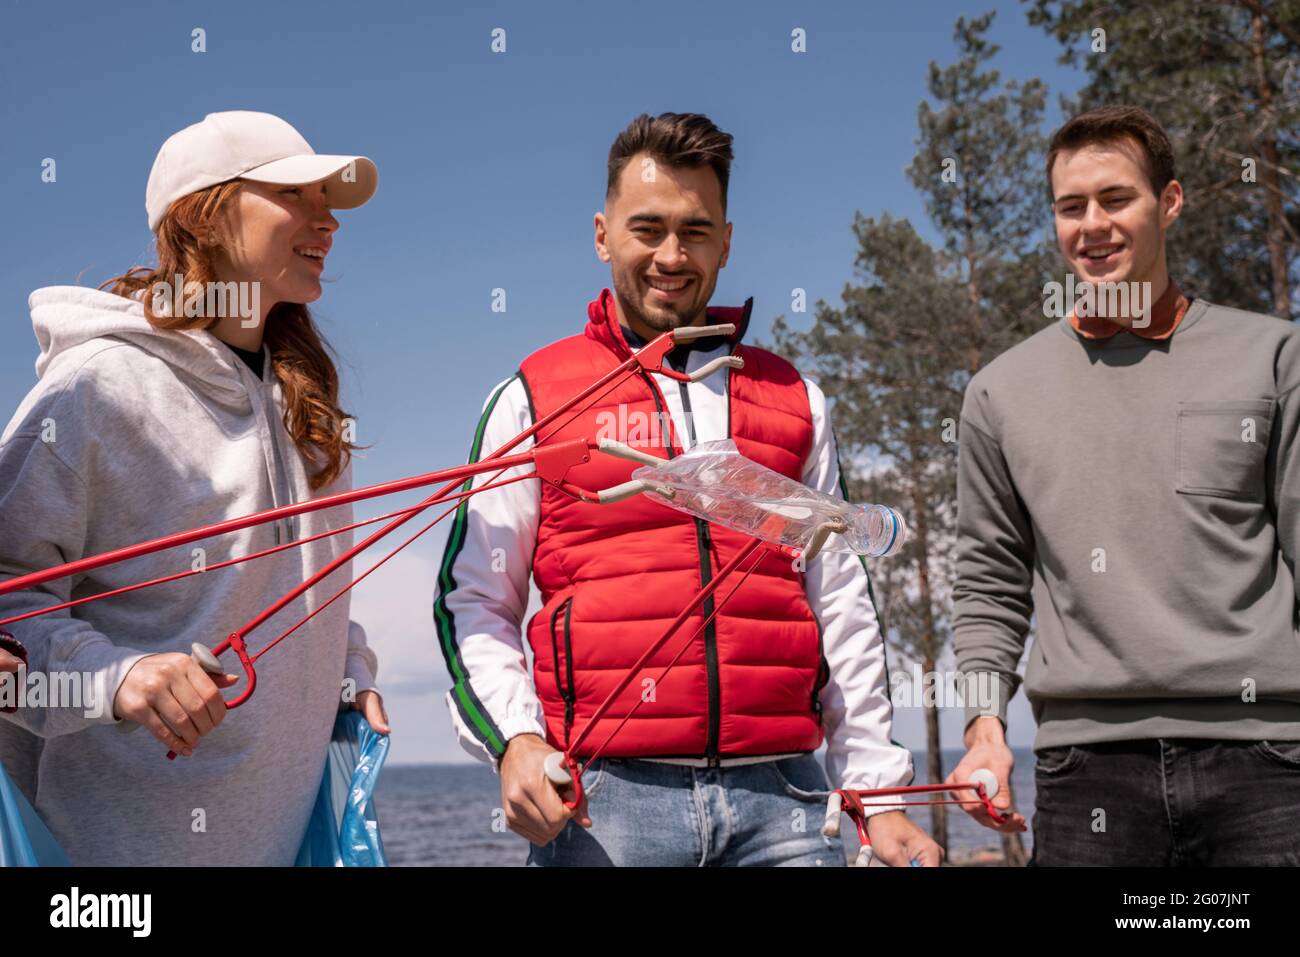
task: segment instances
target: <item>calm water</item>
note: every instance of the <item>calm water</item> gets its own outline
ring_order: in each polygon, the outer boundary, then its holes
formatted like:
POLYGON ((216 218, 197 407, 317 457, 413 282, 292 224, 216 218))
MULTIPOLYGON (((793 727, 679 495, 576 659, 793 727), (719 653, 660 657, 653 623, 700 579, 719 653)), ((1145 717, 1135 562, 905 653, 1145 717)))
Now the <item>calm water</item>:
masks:
MULTIPOLYGON (((527 841, 511 832, 494 829, 494 822, 501 821, 498 777, 486 766, 457 764, 390 767, 383 770, 377 789, 377 804, 382 833, 390 864, 397 866, 522 866, 527 854, 527 841)), ((975 824, 959 808, 949 807, 950 848, 998 847, 998 835, 975 824)), ((1018 808, 1029 818, 1034 799, 1033 752, 1017 750, 1013 784, 1018 808)), ((918 808, 910 814, 923 826, 928 827, 930 808, 918 808)), ((951 768, 961 759, 961 751, 945 752, 945 768, 951 768)), ((1025 834, 1027 848, 1030 835, 1025 834)))

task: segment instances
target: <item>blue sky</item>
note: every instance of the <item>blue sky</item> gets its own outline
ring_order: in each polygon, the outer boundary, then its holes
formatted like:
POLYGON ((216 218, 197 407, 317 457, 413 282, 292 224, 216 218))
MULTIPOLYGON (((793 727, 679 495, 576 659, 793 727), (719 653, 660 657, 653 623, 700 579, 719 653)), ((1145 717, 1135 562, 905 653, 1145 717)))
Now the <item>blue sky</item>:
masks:
MULTIPOLYGON (((952 62, 954 19, 999 9, 992 37, 1004 47, 995 65, 1009 78, 1043 77, 1054 100, 1079 86, 1080 75, 1057 65, 1056 41, 1027 25, 1019 2, 790 3, 760 2, 369 4, 133 3, 11 3, 0 5, 0 179, 8 244, 0 261, 0 407, 13 410, 33 383, 36 349, 25 300, 40 285, 97 283, 152 258, 142 196, 153 157, 165 137, 212 111, 255 108, 291 121, 320 152, 356 152, 370 156, 380 168, 379 193, 365 208, 343 212, 316 318, 341 356, 345 405, 358 418, 358 441, 372 446, 355 468, 359 485, 463 463, 483 399, 527 352, 582 328, 586 304, 610 279, 592 248, 592 216, 603 204, 606 154, 615 135, 639 112, 702 111, 736 138, 728 211, 734 226, 732 254, 712 301, 723 306, 755 297, 754 335, 764 339, 795 286, 834 302, 852 276, 854 211, 908 217, 931 233, 907 176, 929 61, 952 62), (808 53, 790 52, 791 29, 807 29, 808 53), (207 53, 191 52, 191 30, 206 30, 207 53), (41 182, 41 162, 56 159, 57 183, 41 182), (508 293, 505 314, 489 309, 495 287, 508 293), (494 28, 506 30, 506 53, 489 50, 494 28)), ((397 734, 393 755, 396 761, 460 760, 440 698, 447 685, 429 619, 433 567, 441 552, 441 528, 357 589, 356 610, 379 650, 397 734)), ((924 740, 918 711, 898 718, 899 739, 919 749, 924 740)), ((1026 743, 1033 733, 1027 709, 1017 707, 1012 743, 1026 743)), ((949 720, 945 744, 957 744, 957 722, 949 720)))

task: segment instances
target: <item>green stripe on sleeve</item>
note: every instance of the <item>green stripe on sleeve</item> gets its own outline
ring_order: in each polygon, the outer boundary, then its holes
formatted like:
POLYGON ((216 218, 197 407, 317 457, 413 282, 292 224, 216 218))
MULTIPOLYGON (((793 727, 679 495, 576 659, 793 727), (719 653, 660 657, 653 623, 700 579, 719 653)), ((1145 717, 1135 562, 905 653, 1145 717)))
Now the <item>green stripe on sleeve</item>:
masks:
MULTIPOLYGON (((505 742, 499 729, 473 691, 458 651, 455 617, 447 607, 446 596, 457 587, 452 569, 464 545, 467 531, 468 496, 458 506, 447 541, 438 577, 438 592, 433 607, 435 624, 443 657, 453 681, 453 694, 462 718, 491 752, 499 758, 505 751, 505 742)), ((503 391, 519 377, 518 373, 499 387, 492 396, 479 420, 468 461, 471 465, 479 461, 486 425, 503 391)), ((472 487, 475 476, 468 476, 461 491, 469 491, 472 487)))

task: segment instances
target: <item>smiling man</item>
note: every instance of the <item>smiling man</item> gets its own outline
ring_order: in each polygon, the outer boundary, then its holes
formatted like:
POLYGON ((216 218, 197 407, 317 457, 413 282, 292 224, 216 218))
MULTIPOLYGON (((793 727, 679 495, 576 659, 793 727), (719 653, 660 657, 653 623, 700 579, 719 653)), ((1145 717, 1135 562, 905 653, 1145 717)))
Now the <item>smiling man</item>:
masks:
POLYGON ((1300 332, 1293 323, 1188 299, 1168 274, 1165 240, 1184 203, 1169 140, 1154 118, 1136 107, 1114 105, 1074 116, 1054 135, 1046 163, 1059 249, 1079 281, 1150 284, 1150 314, 1128 309, 1107 316, 1070 314, 998 358, 972 378, 961 415, 955 645, 960 671, 995 681, 1003 690, 997 708, 967 708, 966 755, 951 780, 985 765, 1006 782, 1013 760, 1005 742, 1006 704, 1020 683, 1017 667, 1035 611, 1037 628, 1024 683, 1038 725, 1033 862, 1045 865, 1300 865, 1300 653, 1295 566, 1300 528, 1300 332))
MULTIPOLYGON (((533 865, 843 865, 843 852, 819 834, 829 782, 812 754, 825 740, 829 775, 837 788, 906 785, 912 774, 909 752, 892 742, 885 654, 865 566, 855 555, 821 552, 802 573, 783 560, 767 558, 661 679, 681 640, 671 644, 587 740, 608 743, 583 778, 587 805, 570 814, 543 772, 544 759, 582 733, 594 711, 648 646, 745 542, 745 537, 638 496, 610 505, 584 504, 532 479, 471 497, 458 510, 439 576, 434 618, 453 683, 447 701, 461 741, 470 753, 499 766, 505 818, 530 843, 533 865), (530 570, 541 592, 542 606, 523 630, 530 570), (525 662, 525 640, 533 655, 531 678, 525 662)), ((736 333, 684 342, 667 357, 673 368, 690 373, 728 353, 742 357, 744 369, 721 369, 689 385, 659 374, 636 376, 555 434, 558 440, 609 436, 666 459, 704 442, 732 437, 744 455, 830 495, 843 492, 825 396, 786 360, 743 343, 751 309, 708 307, 732 240, 725 209, 733 139, 700 114, 637 117, 616 139, 609 154, 605 211, 595 214, 595 251, 611 268, 613 285, 588 305, 585 330, 532 353, 487 399, 469 461, 484 457, 667 330, 732 322, 736 333)), ((900 811, 881 810, 867 825, 878 857, 888 864, 939 863, 940 849, 900 811)), ((634 465, 596 454, 567 478, 595 490, 627 481, 634 465)), ((679 635, 697 630, 703 616, 695 615, 679 635)))

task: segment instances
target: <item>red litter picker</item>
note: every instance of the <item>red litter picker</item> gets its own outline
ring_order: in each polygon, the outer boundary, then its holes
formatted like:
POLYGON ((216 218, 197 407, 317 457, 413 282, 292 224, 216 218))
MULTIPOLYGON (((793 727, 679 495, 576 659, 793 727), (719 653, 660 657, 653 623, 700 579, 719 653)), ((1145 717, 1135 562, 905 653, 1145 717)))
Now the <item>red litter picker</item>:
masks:
MULTIPOLYGON (((246 702, 258 688, 256 662, 333 602, 447 517, 468 497, 519 481, 538 479, 583 502, 601 505, 644 493, 669 506, 749 535, 750 539, 695 596, 610 693, 565 753, 551 755, 546 772, 557 787, 572 791, 565 804, 574 809, 582 799, 581 768, 597 757, 640 704, 640 697, 617 727, 593 748, 587 738, 597 719, 607 713, 652 658, 745 563, 742 573, 661 673, 670 669, 769 551, 804 564, 824 549, 879 557, 895 554, 906 541, 906 525, 897 511, 880 505, 856 506, 816 491, 742 456, 730 440, 702 443, 676 459, 663 459, 609 438, 547 441, 567 424, 629 378, 653 372, 681 382, 700 381, 721 368, 743 368, 743 359, 734 355, 719 357, 690 375, 665 367, 663 359, 677 344, 701 337, 734 334, 734 324, 679 328, 659 336, 569 400, 478 462, 400 479, 222 521, 33 572, 0 583, 0 595, 32 589, 50 581, 220 535, 314 511, 432 486, 440 487, 415 505, 204 568, 192 569, 0 618, 0 628, 32 618, 253 560, 311 541, 383 522, 381 526, 209 648, 196 642, 189 652, 208 674, 224 674, 220 656, 233 651, 246 679, 226 705, 231 710, 246 702), (435 506, 450 505, 312 611, 254 652, 249 648, 250 635, 289 604, 365 551, 435 506), (641 465, 626 482, 600 491, 579 487, 566 477, 571 468, 589 462, 593 451, 621 457, 641 465), (503 473, 528 465, 532 471, 502 480, 503 473), (530 437, 534 443, 527 451, 508 454, 530 437), (484 484, 473 487, 474 476, 495 472, 484 484)), ((987 771, 974 774, 970 784, 834 792, 830 808, 845 811, 856 824, 868 855, 863 800, 969 789, 977 800, 1000 822, 989 801, 997 784, 987 771)), ((828 814, 828 832, 838 829, 838 813, 828 814)))

